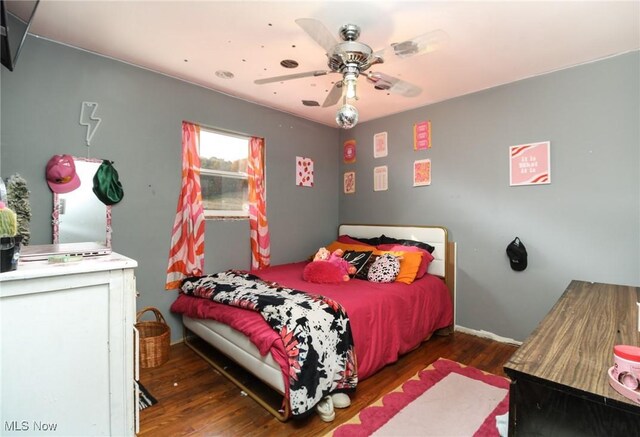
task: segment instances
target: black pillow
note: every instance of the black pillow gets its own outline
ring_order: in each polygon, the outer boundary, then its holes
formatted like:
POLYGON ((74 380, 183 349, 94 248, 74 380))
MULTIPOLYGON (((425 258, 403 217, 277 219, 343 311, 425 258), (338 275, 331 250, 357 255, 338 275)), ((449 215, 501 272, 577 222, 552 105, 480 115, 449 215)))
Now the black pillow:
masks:
POLYGON ((379 237, 380 243, 378 244, 396 244, 406 246, 412 246, 421 248, 427 251, 432 254, 435 249, 436 248, 426 243, 414 240, 404 239, 397 239, 392 237, 388 237, 383 234, 379 237))
POLYGON ((356 251, 348 250, 344 252, 342 258, 344 259, 356 268, 356 272, 352 276, 358 277, 358 275, 363 269, 367 264, 373 253, 372 251, 356 251))
POLYGON ((383 243, 380 242, 380 237, 366 238, 362 238, 354 237, 350 236, 352 239, 369 245, 376 246, 383 243))

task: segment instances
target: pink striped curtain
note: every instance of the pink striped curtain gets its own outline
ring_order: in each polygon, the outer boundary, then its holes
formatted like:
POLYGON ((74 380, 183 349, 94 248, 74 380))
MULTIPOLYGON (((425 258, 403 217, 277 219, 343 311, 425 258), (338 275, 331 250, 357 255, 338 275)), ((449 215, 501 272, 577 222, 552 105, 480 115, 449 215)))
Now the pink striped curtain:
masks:
POLYGON ((248 182, 249 210, 250 233, 252 257, 251 266, 252 269, 261 269, 270 265, 270 239, 266 214, 266 190, 264 168, 265 159, 264 156, 264 139, 260 138, 252 137, 249 143, 248 182))
POLYGON ((172 232, 171 243, 165 289, 169 290, 179 288, 181 281, 188 276, 202 275, 204 270, 204 238, 205 222, 200 181, 199 141, 200 129, 198 125, 182 122, 182 185, 172 232))

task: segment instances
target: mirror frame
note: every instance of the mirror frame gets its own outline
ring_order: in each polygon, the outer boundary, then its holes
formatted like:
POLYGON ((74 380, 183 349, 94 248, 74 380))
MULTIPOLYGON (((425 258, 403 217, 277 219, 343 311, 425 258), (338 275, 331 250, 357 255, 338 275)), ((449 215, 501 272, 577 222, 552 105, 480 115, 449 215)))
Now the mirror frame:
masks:
MULTIPOLYGON (((53 243, 58 244, 60 239, 59 234, 59 223, 61 203, 59 194, 54 192, 53 197, 52 227, 53 229, 53 243)), ((112 248, 112 231, 111 218, 112 216, 111 205, 105 205, 106 209, 106 233, 105 244, 108 248, 112 248)), ((86 158, 73 156, 74 161, 80 161, 98 163, 102 163, 103 159, 86 158)))

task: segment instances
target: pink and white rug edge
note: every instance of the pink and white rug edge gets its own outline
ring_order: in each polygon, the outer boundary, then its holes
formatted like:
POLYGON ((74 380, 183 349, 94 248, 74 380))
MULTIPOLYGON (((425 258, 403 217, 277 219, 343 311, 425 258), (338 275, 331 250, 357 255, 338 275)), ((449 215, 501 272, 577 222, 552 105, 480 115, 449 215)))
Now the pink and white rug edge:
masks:
MULTIPOLYGON (((446 359, 440 358, 405 382, 361 411, 349 421, 338 426, 328 434, 334 437, 384 435, 397 430, 399 426, 410 426, 407 414, 402 414, 404 409, 414 408, 418 402, 425 402, 426 393, 436 393, 437 390, 431 390, 442 380, 452 381, 456 378, 446 378, 451 374, 456 374, 469 379, 488 385, 488 409, 481 413, 482 417, 471 418, 477 422, 465 425, 471 426, 474 432, 465 431, 464 435, 487 436, 498 436, 495 417, 508 412, 509 400, 508 394, 509 380, 503 377, 484 372, 478 369, 446 359), (490 393, 493 387, 497 389, 490 393)), ((435 399, 427 400, 434 409, 441 408, 438 419, 442 418, 443 424, 433 427, 433 423, 429 424, 431 435, 456 435, 454 428, 460 425, 460 419, 453 422, 445 422, 448 409, 443 403, 449 402, 453 405, 464 408, 464 403, 454 399, 449 395, 445 398, 440 398, 437 394, 435 399), (447 434, 442 434, 437 429, 447 429, 447 434)), ((431 408, 427 407, 422 410, 427 414, 431 408)), ((444 383, 435 388, 443 388, 444 383)), ((458 396, 457 391, 452 396, 458 396)))

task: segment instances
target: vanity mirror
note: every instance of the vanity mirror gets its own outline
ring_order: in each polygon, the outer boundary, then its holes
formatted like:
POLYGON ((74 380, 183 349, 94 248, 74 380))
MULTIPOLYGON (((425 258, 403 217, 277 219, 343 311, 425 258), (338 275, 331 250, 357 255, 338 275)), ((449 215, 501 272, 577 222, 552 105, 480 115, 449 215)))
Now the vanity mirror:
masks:
POLYGON ((100 201, 93 192, 93 177, 103 160, 73 157, 76 171, 81 183, 78 188, 70 192, 61 194, 53 192, 53 243, 98 242, 111 248, 111 208, 100 201))

